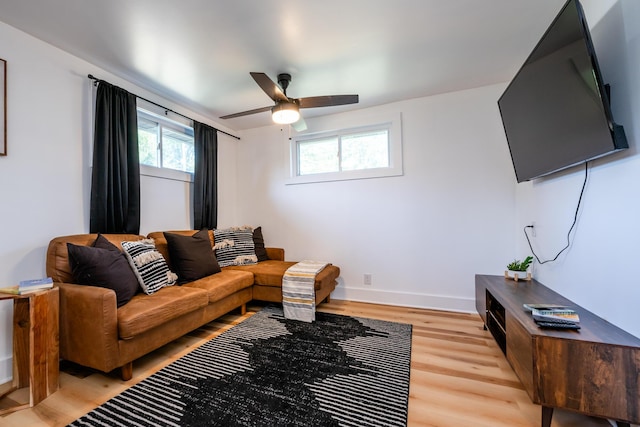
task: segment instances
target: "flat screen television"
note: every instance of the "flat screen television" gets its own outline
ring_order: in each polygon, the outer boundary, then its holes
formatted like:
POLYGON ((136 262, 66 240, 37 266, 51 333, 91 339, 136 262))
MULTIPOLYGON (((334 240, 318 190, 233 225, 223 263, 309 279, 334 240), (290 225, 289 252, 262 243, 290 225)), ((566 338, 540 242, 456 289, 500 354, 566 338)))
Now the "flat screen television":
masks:
POLYGON ((578 0, 568 0, 500 98, 498 102, 516 176, 517 182, 532 180, 626 148, 628 144, 622 127, 614 123, 610 109, 608 92, 603 82, 589 30, 582 8, 578 0))

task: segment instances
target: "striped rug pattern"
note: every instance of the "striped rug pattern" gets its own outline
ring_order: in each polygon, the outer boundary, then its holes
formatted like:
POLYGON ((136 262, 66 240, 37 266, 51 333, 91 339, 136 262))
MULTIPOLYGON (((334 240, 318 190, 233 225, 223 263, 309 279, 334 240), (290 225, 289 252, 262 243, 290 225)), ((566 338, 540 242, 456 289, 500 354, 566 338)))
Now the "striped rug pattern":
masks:
POLYGON ((297 263, 286 270, 282 280, 282 292, 284 316, 288 319, 310 322, 315 321, 315 281, 316 275, 326 267, 329 263, 306 260, 297 263))
POLYGON ((359 427, 406 426, 411 348, 411 325, 318 312, 313 323, 285 319, 281 307, 268 307, 132 387, 74 422, 70 426, 286 426, 304 427, 313 426, 342 426, 359 427))

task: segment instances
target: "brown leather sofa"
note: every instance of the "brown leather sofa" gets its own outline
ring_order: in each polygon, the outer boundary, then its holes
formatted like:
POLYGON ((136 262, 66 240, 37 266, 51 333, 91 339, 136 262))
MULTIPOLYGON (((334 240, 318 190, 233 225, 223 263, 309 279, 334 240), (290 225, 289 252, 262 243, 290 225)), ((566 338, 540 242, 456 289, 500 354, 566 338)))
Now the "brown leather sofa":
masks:
MULTIPOLYGON (((151 295, 139 292, 127 303, 117 308, 115 291, 106 288, 74 284, 70 267, 67 243, 89 246, 97 239, 96 233, 56 237, 50 243, 47 250, 46 271, 60 289, 60 358, 105 372, 120 368, 123 381, 132 378, 132 361, 237 308, 244 314, 248 302, 254 300, 282 302, 281 289, 282 277, 287 268, 296 263, 284 261, 284 250, 280 248, 266 248, 269 259, 253 265, 223 267, 221 272, 181 285, 165 287, 151 295)), ((337 266, 329 265, 316 277, 316 303, 329 300, 330 294, 335 288, 340 271, 337 266)), ((162 232, 153 232, 146 237, 155 239, 156 248, 172 267, 167 243, 162 232)), ((119 248, 121 242, 145 239, 142 235, 108 234, 103 236, 119 248)), ((170 231, 177 234, 193 235, 197 230, 170 231)), ((213 231, 208 232, 213 248, 213 231)))

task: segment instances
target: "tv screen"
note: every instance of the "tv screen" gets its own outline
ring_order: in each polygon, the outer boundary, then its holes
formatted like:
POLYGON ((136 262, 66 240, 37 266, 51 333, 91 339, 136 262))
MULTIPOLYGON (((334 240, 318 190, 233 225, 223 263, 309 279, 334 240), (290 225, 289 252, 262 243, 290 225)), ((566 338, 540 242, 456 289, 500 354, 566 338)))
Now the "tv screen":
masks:
POLYGON ((584 13, 578 0, 568 0, 500 98, 498 103, 518 183, 531 180, 629 147, 622 127, 615 124, 611 114, 607 92, 603 83, 584 13))

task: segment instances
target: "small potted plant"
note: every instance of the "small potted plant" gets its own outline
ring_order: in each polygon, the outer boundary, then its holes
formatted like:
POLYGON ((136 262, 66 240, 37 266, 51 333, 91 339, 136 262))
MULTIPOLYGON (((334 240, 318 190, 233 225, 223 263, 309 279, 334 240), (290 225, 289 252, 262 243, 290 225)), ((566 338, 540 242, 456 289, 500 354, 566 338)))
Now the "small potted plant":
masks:
POLYGON ((515 260, 508 264, 505 273, 505 277, 513 279, 517 282, 519 279, 526 280, 531 280, 531 272, 527 271, 533 260, 533 256, 527 256, 523 261, 515 260))

